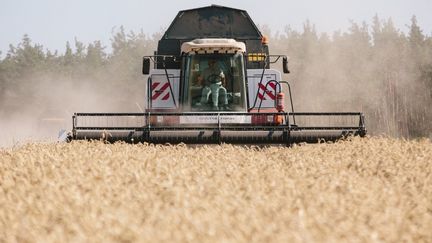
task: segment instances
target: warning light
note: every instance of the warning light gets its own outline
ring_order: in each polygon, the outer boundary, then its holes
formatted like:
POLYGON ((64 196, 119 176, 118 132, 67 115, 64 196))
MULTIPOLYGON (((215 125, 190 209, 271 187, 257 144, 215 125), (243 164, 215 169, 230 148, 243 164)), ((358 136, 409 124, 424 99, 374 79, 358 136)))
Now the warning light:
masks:
POLYGON ((269 40, 267 36, 262 36, 262 41, 261 39, 262 44, 267 45, 269 42, 269 40))

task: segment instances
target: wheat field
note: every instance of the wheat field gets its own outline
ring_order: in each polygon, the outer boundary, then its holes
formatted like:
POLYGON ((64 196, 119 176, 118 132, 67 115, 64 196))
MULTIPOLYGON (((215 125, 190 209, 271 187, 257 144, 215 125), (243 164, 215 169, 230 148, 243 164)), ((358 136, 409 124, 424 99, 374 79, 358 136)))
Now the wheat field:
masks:
POLYGON ((204 146, 132 145, 122 143, 106 144, 101 142, 35 143, 0 150, 0 242, 337 242, 432 242, 432 144, 430 140, 403 140, 379 137, 372 137, 334 143, 288 147, 251 147, 227 145, 204 146))

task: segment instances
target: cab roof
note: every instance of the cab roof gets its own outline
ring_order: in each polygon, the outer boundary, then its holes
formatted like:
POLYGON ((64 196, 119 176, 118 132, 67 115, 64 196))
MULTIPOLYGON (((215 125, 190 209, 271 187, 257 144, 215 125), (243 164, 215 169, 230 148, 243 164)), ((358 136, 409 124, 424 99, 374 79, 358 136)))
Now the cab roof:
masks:
POLYGON ((181 51, 184 53, 196 52, 201 53, 201 52, 206 53, 211 53, 216 52, 221 53, 225 52, 226 53, 245 52, 246 50, 245 44, 242 42, 238 42, 233 39, 218 38, 212 39, 206 38, 208 39, 196 39, 192 41, 188 42, 184 42, 181 47, 181 51))

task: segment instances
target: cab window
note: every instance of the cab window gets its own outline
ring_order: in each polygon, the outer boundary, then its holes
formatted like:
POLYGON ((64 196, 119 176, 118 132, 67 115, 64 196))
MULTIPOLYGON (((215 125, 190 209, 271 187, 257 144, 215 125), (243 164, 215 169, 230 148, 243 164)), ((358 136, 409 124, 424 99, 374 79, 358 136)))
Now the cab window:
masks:
POLYGON ((246 107, 245 78, 244 71, 243 56, 240 54, 213 54, 209 55, 199 54, 190 54, 186 60, 184 98, 184 109, 191 111, 244 111, 246 107))

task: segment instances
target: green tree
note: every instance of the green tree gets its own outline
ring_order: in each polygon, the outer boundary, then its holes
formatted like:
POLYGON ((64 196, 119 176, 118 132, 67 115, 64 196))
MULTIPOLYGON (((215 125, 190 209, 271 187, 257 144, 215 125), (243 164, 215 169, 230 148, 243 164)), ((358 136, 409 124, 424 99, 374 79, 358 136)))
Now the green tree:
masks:
POLYGON ((127 37, 123 26, 120 26, 120 30, 115 33, 114 34, 115 29, 112 30, 112 32, 113 36, 111 40, 112 44, 113 56, 117 56, 118 55, 127 49, 128 45, 127 37))
POLYGON ((70 45, 69 41, 67 41, 66 44, 64 55, 60 57, 62 65, 61 72, 64 73, 67 77, 71 77, 74 67, 74 59, 73 52, 70 45))
POLYGON ((43 46, 38 44, 32 45, 32 42, 29 36, 25 34, 21 42, 18 46, 14 51, 12 57, 15 61, 21 73, 28 73, 38 68, 45 63, 45 54, 43 50, 43 46))
POLYGON ((85 55, 85 50, 86 48, 84 44, 75 37, 74 41, 75 45, 76 52, 75 52, 74 56, 77 61, 80 62, 85 58, 86 54, 85 55))
POLYGON ((85 62, 87 66, 91 69, 97 69, 102 68, 103 64, 104 65, 107 54, 104 51, 105 47, 103 47, 100 41, 96 41, 91 44, 88 45, 87 50, 87 54, 85 58, 85 62))
POLYGON ((408 37, 411 48, 416 49, 423 47, 423 46, 425 42, 425 37, 422 32, 422 31, 418 25, 417 23, 417 19, 415 15, 413 15, 411 19, 411 23, 410 28, 409 35, 408 37))

